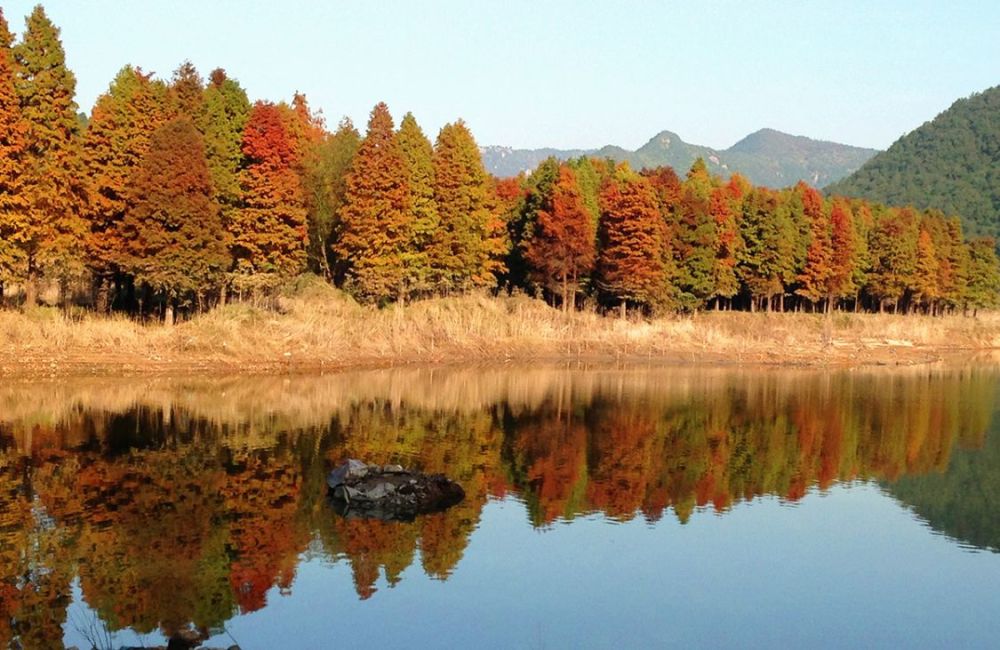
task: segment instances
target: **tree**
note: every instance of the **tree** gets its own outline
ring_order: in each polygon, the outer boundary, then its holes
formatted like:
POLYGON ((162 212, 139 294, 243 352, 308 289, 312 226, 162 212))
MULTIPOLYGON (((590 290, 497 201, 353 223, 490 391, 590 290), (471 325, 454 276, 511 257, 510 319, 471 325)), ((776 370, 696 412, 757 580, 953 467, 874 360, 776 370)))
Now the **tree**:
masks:
POLYGON ((666 271, 663 250, 664 231, 655 193, 647 180, 631 172, 626 165, 618 168, 612 178, 605 185, 601 193, 602 214, 599 235, 600 252, 598 265, 599 285, 607 298, 619 303, 624 317, 628 301, 656 309, 664 307, 668 295, 666 271))
POLYGON ((750 186, 748 180, 735 173, 725 185, 713 189, 710 199, 710 212, 715 221, 716 235, 715 258, 713 270, 714 295, 717 299, 717 308, 723 298, 729 301, 741 290, 736 272, 736 267, 743 244, 740 235, 739 224, 744 196, 749 190, 750 186))
POLYGON ((65 65, 65 54, 59 39, 59 32, 39 4, 26 21, 26 29, 22 42, 13 49, 16 63, 15 85, 26 127, 24 172, 25 194, 29 208, 27 227, 21 232, 18 245, 25 261, 26 304, 36 303, 38 278, 43 275, 64 279, 81 270, 81 254, 86 224, 80 213, 86 199, 85 176, 80 153, 78 107, 74 100, 76 79, 65 65))
POLYGON ((183 117, 193 119, 202 112, 204 100, 204 82, 194 65, 189 61, 184 61, 173 73, 169 87, 170 111, 170 118, 183 117))
POLYGON ((24 278, 26 274, 26 260, 25 251, 22 247, 26 233, 30 231, 28 198, 25 193, 26 124, 22 121, 20 102, 14 87, 14 63, 11 49, 12 37, 3 14, 0 9, 0 303, 3 297, 3 286, 5 282, 24 278))
POLYGON ((243 163, 242 136, 249 117, 251 106, 246 93, 236 80, 228 77, 223 69, 219 68, 211 73, 195 123, 203 136, 206 159, 213 183, 215 201, 219 204, 222 222, 226 233, 231 232, 241 200, 241 191, 239 175, 243 163))
POLYGON ((972 308, 975 316, 979 309, 987 309, 996 308, 1000 302, 1000 265, 997 258, 995 241, 991 238, 979 238, 969 241, 969 267, 967 297, 967 306, 972 308))
POLYGON ((930 308, 939 296, 938 278, 939 266, 932 238, 928 230, 922 228, 919 232, 917 243, 915 266, 912 287, 914 301, 917 305, 923 304, 930 308))
POLYGON ((554 157, 549 157, 541 162, 524 181, 521 199, 514 204, 511 216, 507 221, 508 238, 511 244, 506 261, 506 278, 510 285, 533 290, 530 263, 524 257, 527 244, 534 236, 538 214, 542 211, 552 211, 551 201, 554 186, 558 180, 561 163, 554 157))
POLYGON ((531 265, 537 282, 547 286, 550 291, 561 291, 563 312, 568 312, 573 304, 580 280, 589 276, 594 264, 596 255, 594 226, 584 204, 575 175, 570 167, 564 165, 560 167, 558 182, 552 188, 551 209, 538 211, 532 237, 525 242, 525 258, 531 265))
POLYGON ((406 269, 407 283, 414 291, 425 292, 433 288, 433 269, 442 267, 442 262, 438 257, 441 251, 433 245, 435 235, 441 225, 434 193, 435 181, 432 144, 422 131, 412 113, 407 113, 402 120, 397 135, 401 153, 407 169, 407 181, 410 194, 410 207, 413 219, 412 226, 413 239, 404 255, 404 265, 406 269))
POLYGON ((869 245, 872 267, 869 284, 869 291, 879 302, 881 312, 887 303, 892 303, 896 311, 907 289, 911 286, 916 263, 917 241, 919 233, 916 215, 912 208, 883 208, 876 214, 874 224, 870 232, 869 245))
POLYGON ((780 199, 778 193, 763 187, 757 187, 750 191, 744 202, 740 230, 743 246, 739 259, 738 274, 751 295, 751 310, 755 309, 758 302, 762 302, 765 309, 769 311, 773 297, 783 295, 786 286, 794 272, 794 228, 788 207, 780 199))
POLYGON ((809 235, 804 266, 797 278, 800 284, 796 292, 814 305, 831 293, 830 287, 833 270, 830 231, 830 221, 824 206, 822 197, 817 190, 800 181, 795 188, 795 194, 801 197, 802 215, 808 228, 809 235))
POLYGON ((703 160, 699 157, 690 169, 682 186, 680 200, 674 211, 673 236, 671 241, 677 266, 677 276, 675 283, 679 291, 678 298, 680 307, 689 311, 700 309, 715 292, 714 280, 715 256, 717 245, 716 223, 711 213, 710 199, 713 188, 713 181, 703 160))
POLYGON ((166 87, 136 69, 126 65, 116 76, 107 92, 99 97, 92 111, 83 142, 83 154, 90 186, 88 208, 86 214, 90 232, 86 240, 87 262, 97 282, 97 310, 103 314, 110 306, 110 282, 117 270, 116 261, 127 244, 122 238, 120 226, 126 212, 127 188, 130 178, 148 150, 151 135, 166 119, 166 87))
POLYGON ((502 221, 495 214, 490 182, 483 166, 479 149, 464 122, 460 120, 455 123, 445 125, 439 133, 434 149, 435 195, 441 224, 432 245, 436 252, 431 257, 439 262, 435 271, 436 285, 445 291, 495 285, 499 274, 503 271, 503 258, 507 250, 502 221))
POLYGON ((165 322, 172 325, 174 309, 178 300, 186 294, 200 294, 218 280, 226 267, 228 260, 218 207, 214 202, 212 185, 201 138, 190 119, 178 118, 153 132, 148 150, 128 186, 128 209, 122 227, 127 250, 121 261, 122 267, 134 275, 137 282, 148 286, 165 298, 165 322))
POLYGON ((849 205, 843 200, 835 199, 832 204, 830 216, 831 238, 831 271, 828 281, 828 310, 832 309, 834 300, 854 296, 858 288, 855 281, 858 258, 856 231, 853 215, 849 205))
POLYGON ((360 135, 349 118, 344 117, 333 134, 328 135, 318 147, 315 156, 307 170, 306 190, 307 204, 310 208, 309 215, 309 242, 308 251, 310 262, 316 271, 339 284, 343 282, 346 262, 333 254, 340 231, 340 211, 345 204, 347 176, 361 141, 360 135))
POLYGON ((344 204, 340 210, 341 226, 334 250, 346 262, 345 288, 361 300, 379 303, 405 296, 407 292, 405 257, 413 240, 413 218, 411 210, 407 168, 393 126, 393 120, 386 105, 380 102, 372 110, 365 137, 353 158, 347 178, 344 204))
POLYGON ((301 181, 296 169, 298 164, 296 146, 276 105, 258 101, 253 107, 243 134, 242 147, 247 166, 239 174, 242 199, 240 209, 234 213, 231 234, 236 273, 241 275, 256 274, 269 274, 279 277, 289 277, 301 271, 305 264, 306 218, 301 181))

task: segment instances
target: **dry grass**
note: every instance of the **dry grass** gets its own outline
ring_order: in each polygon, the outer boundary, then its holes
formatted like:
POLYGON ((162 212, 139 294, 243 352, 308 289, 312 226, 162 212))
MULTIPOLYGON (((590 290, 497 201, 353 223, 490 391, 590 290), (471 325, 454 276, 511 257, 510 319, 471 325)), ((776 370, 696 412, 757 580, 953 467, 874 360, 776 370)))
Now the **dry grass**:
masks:
POLYGON ((954 350, 988 350, 1000 347, 1000 315, 932 317, 916 316, 836 314, 829 318, 811 314, 702 313, 692 317, 623 320, 591 313, 564 314, 526 296, 496 298, 480 295, 430 300, 383 309, 361 306, 341 292, 320 282, 304 282, 298 289, 278 301, 278 310, 265 310, 235 303, 169 328, 159 325, 143 325, 123 317, 102 318, 89 314, 68 315, 58 310, 0 311, 0 372, 39 371, 65 372, 67 368, 86 366, 118 370, 145 371, 173 367, 234 369, 368 365, 393 365, 401 363, 554 358, 653 358, 677 362, 827 364, 888 364, 927 361, 954 350))

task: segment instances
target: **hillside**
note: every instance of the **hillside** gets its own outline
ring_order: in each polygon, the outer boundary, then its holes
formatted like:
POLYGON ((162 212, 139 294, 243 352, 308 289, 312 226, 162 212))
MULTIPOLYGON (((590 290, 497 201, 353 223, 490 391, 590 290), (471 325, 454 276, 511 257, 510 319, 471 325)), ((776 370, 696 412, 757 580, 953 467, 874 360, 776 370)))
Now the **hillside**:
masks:
POLYGON ((956 102, 944 112, 898 140, 886 151, 876 156, 853 175, 826 188, 828 193, 856 196, 892 204, 912 204, 920 208, 934 208, 962 217, 968 234, 1000 236, 1000 85, 956 102))
POLYGON ((564 159, 586 155, 628 162, 635 168, 668 165, 682 172, 688 169, 698 157, 703 158, 713 173, 726 177, 735 172, 743 173, 753 184, 774 187, 789 186, 802 179, 814 185, 824 185, 840 179, 858 169, 877 152, 873 150, 789 135, 772 129, 762 129, 744 138, 727 150, 716 150, 705 146, 687 143, 675 133, 663 130, 636 151, 630 151, 612 144, 596 150, 558 150, 552 149, 522 150, 503 147, 482 147, 483 162, 492 174, 503 177, 512 176, 522 171, 528 171, 549 156, 564 159))

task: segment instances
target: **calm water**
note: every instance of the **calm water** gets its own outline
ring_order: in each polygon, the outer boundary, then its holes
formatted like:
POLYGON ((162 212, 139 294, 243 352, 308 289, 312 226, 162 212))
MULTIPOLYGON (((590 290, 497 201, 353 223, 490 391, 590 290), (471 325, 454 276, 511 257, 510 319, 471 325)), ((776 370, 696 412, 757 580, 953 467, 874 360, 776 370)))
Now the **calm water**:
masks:
POLYGON ((274 648, 403 647, 844 646, 995 647, 1000 641, 1000 373, 988 367, 852 372, 540 368, 401 370, 293 378, 74 380, 0 385, 0 645, 26 648, 151 646, 180 630, 199 629, 210 647, 274 648), (340 519, 325 500, 325 472, 346 456, 443 472, 463 483, 468 499, 447 512, 403 524, 340 519))

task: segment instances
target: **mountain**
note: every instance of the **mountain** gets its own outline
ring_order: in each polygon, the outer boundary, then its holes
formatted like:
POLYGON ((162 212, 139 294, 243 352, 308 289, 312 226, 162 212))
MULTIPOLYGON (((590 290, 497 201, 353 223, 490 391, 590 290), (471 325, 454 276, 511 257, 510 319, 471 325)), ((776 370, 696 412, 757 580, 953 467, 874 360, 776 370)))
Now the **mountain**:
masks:
POLYGON ((888 150, 876 156, 851 176, 827 188, 828 193, 863 197, 876 201, 895 204, 911 204, 920 208, 936 208, 948 214, 958 214, 963 220, 967 234, 1000 236, 1000 85, 958 101, 938 116, 897 140, 888 150))
POLYGON ((994 426, 981 449, 954 449, 946 473, 933 472, 920 476, 903 477, 893 484, 883 485, 885 490, 927 522, 931 528, 972 547, 1000 553, 1000 478, 1000 433, 994 426))
POLYGON ((756 185, 783 187, 804 180, 814 185, 823 185, 839 180, 860 167, 878 151, 790 135, 771 129, 762 129, 746 137, 728 149, 722 150, 684 142, 675 132, 662 131, 637 150, 631 151, 611 145, 595 150, 561 150, 551 149, 521 150, 504 147, 482 147, 482 157, 487 170, 500 177, 512 176, 522 171, 529 171, 548 156, 564 159, 586 155, 628 162, 636 169, 668 165, 682 174, 701 156, 712 172, 727 177, 734 172, 740 172, 756 185))

